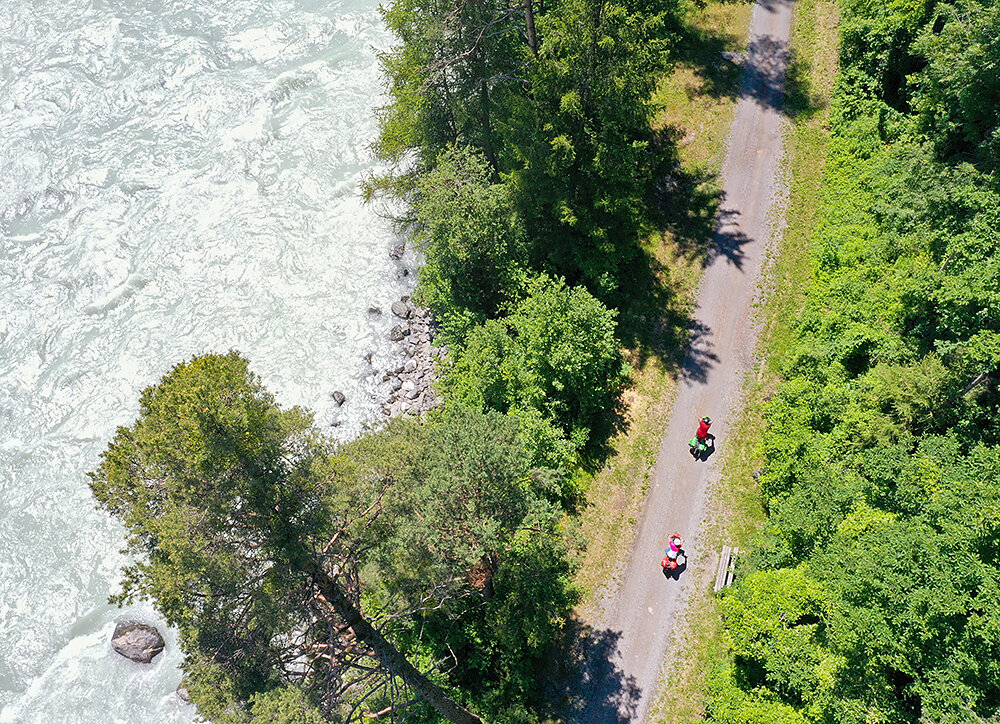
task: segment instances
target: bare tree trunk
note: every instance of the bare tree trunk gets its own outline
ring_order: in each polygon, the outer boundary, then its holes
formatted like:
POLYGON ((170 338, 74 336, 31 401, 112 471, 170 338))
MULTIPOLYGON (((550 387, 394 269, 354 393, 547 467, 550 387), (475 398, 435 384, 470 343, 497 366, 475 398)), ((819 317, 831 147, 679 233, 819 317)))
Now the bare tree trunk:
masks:
POLYGON ((952 252, 948 253, 941 265, 938 272, 944 272, 947 268, 951 262, 956 252, 952 251, 952 252))
POLYGON ((524 4, 526 25, 526 32, 528 45, 533 55, 537 57, 538 53, 534 19, 533 0, 524 0, 524 4))
POLYGON ((990 372, 983 372, 976 377, 962 392, 959 396, 960 397, 965 395, 988 380, 990 372))
POLYGON ((314 571, 315 579, 324 598, 359 640, 371 647, 378 659, 390 673, 399 677, 421 697, 444 717, 457 724, 483 724, 478 717, 449 698, 442 689, 421 673, 400 653, 398 649, 368 622, 350 600, 339 584, 318 566, 314 571))
POLYGON ((486 79, 480 83, 480 93, 481 111, 483 115, 482 120, 484 152, 491 167, 493 172, 493 182, 499 182, 499 166, 495 151, 491 124, 490 103, 489 92, 486 79))

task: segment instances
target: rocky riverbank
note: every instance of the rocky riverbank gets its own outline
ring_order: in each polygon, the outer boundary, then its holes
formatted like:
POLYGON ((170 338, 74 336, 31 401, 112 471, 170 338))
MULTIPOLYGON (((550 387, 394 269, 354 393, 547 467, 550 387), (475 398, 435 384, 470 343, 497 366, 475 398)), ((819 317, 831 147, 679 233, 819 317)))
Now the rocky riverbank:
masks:
MULTIPOLYGON (((420 415, 441 403, 441 399, 433 387, 437 377, 436 362, 448 352, 446 347, 433 345, 435 326, 428 309, 414 305, 407 295, 391 304, 391 313, 398 321, 390 330, 390 338, 397 346, 388 368, 381 372, 381 382, 388 383, 389 395, 381 407, 383 414, 390 418, 405 414, 420 415)), ((369 311, 373 314, 382 314, 382 310, 373 306, 369 311)), ((371 363, 371 354, 365 358, 371 363)))

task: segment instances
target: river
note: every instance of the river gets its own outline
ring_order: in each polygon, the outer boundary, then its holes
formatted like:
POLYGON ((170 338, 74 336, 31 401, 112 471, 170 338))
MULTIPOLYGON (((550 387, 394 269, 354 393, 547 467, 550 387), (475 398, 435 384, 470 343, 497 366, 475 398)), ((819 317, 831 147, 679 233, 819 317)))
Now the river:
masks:
POLYGON ((368 314, 370 304, 385 308, 409 287, 412 259, 394 263, 386 253, 395 242, 391 227, 357 198, 358 182, 374 163, 366 147, 375 133, 372 109, 381 102, 375 51, 390 44, 373 0, 322 3, 308 0, 134 0, 14 0, 0 3, 0 722, 190 722, 195 712, 176 697, 180 657, 174 635, 147 604, 118 609, 106 603, 119 579, 124 531, 93 504, 86 478, 117 426, 135 419, 139 391, 157 380, 175 363, 203 351, 239 349, 283 404, 302 404, 317 411, 318 424, 349 437, 375 419, 374 378, 361 355, 374 350, 377 363, 389 354, 388 317, 368 314), (168 648, 151 666, 136 665, 112 653, 109 642, 116 621, 128 615, 156 624, 166 633, 168 648), (345 391, 349 402, 339 409, 329 397, 334 388, 345 391))

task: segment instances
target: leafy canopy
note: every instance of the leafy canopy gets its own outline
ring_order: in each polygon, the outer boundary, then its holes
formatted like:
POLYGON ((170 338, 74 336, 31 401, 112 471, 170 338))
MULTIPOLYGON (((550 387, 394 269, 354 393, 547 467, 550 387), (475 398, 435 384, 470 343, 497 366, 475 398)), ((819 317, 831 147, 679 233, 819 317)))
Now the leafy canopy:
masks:
POLYGON ((418 294, 453 337, 459 337, 468 326, 494 316, 504 302, 517 297, 522 288, 526 258, 524 232, 514 209, 509 188, 503 184, 492 182, 485 157, 466 146, 447 146, 440 155, 436 167, 418 178, 411 200, 415 220, 413 240, 424 253, 426 261, 419 271, 418 294))
POLYGON ((983 79, 994 71, 995 9, 993 2, 891 2, 883 5, 850 0, 843 4, 841 68, 818 221, 811 240, 812 276, 793 345, 782 361, 782 383, 766 408, 761 487, 770 518, 740 582, 722 598, 725 623, 733 645, 734 664, 716 676, 709 719, 722 722, 977 722, 997 716, 1000 706, 1000 632, 1000 559, 997 555, 1000 488, 1000 265, 996 262, 1000 232, 1000 194, 991 173, 997 157, 990 145, 996 121, 993 87, 983 79))
POLYGON ((607 418, 609 401, 616 399, 628 378, 629 370, 615 337, 616 314, 581 287, 569 287, 563 281, 541 276, 529 281, 527 296, 505 317, 489 321, 473 329, 444 380, 445 390, 457 400, 474 407, 494 409, 519 416, 521 410, 535 410, 568 438, 577 449, 582 449, 607 418))
POLYGON ((231 685, 239 699, 273 686, 285 652, 275 638, 299 622, 301 600, 286 594, 303 588, 307 576, 308 540, 327 526, 330 517, 321 479, 313 467, 325 465, 323 450, 311 430, 311 416, 297 408, 282 411, 235 351, 225 355, 205 355, 177 365, 161 382, 142 392, 139 418, 131 427, 120 427, 92 476, 91 488, 100 505, 126 523, 129 547, 140 557, 127 568, 118 602, 150 597, 169 622, 180 627, 183 645, 196 661, 217 658, 230 662, 231 685))

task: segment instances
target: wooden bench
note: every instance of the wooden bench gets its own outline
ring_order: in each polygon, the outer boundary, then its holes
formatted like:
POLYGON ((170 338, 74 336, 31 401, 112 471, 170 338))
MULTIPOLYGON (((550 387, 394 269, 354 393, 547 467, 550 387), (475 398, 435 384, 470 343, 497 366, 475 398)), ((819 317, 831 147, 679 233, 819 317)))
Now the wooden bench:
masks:
POLYGON ((721 554, 714 587, 715 593, 732 584, 734 578, 736 561, 739 554, 739 548, 734 548, 724 544, 721 554))

